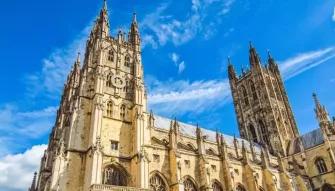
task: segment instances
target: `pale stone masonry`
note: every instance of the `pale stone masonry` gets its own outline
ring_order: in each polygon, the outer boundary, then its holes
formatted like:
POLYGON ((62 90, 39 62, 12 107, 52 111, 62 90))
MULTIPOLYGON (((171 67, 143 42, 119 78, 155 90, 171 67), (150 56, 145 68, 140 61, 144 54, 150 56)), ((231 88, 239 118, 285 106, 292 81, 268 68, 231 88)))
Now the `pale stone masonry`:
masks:
POLYGON ((211 131, 196 125, 187 124, 174 119, 168 119, 147 111, 147 95, 144 83, 144 76, 141 55, 141 41, 136 16, 134 15, 128 35, 121 31, 114 37, 110 37, 110 29, 106 1, 87 41, 86 51, 83 64, 78 57, 67 79, 56 120, 49 139, 49 144, 41 161, 40 171, 29 189, 31 191, 103 191, 107 190, 128 191, 142 190, 165 191, 234 191, 271 191, 282 190, 286 191, 335 190, 335 163, 334 157, 335 135, 334 120, 330 120, 327 111, 314 94, 316 114, 320 124, 318 129, 304 135, 299 134, 278 67, 273 58, 269 57, 268 63, 265 67, 261 62, 254 47, 250 46, 250 70, 238 76, 229 60, 229 77, 241 138, 234 137, 211 131))

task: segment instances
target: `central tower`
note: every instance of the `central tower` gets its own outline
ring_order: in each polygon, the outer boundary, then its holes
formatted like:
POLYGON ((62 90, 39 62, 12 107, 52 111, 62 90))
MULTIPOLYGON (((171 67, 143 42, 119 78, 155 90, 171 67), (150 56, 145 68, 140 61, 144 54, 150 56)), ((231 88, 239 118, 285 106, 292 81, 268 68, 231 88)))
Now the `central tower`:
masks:
POLYGON ((241 137, 260 144, 268 146, 271 153, 278 154, 285 156, 288 143, 294 138, 298 137, 298 132, 296 124, 288 99, 280 73, 278 66, 269 53, 267 66, 262 66, 261 61, 254 47, 250 43, 249 52, 250 71, 242 71, 241 75, 237 76, 233 66, 229 58, 228 72, 233 100, 237 118, 238 125, 241 137))

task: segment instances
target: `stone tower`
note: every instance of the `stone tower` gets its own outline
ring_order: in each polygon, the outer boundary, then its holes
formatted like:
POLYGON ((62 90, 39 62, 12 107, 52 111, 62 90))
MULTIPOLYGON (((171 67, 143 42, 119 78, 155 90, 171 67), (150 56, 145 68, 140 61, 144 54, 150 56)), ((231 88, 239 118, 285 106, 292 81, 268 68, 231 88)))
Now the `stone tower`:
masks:
POLYGON ((250 71, 242 71, 241 75, 237 76, 233 66, 229 58, 228 72, 234 105, 237 116, 238 125, 241 137, 254 142, 267 145, 271 153, 283 155, 283 156, 287 155, 286 151, 289 141, 299 136, 298 130, 296 124, 288 99, 280 73, 279 68, 277 64, 269 53, 267 66, 263 66, 255 48, 250 43, 249 52, 250 71))
POLYGON ((127 185, 140 188, 148 188, 148 162, 142 149, 142 145, 147 144, 146 140, 150 138, 147 128, 147 118, 144 117, 147 109, 147 99, 144 85, 140 43, 140 36, 135 13, 131 23, 128 35, 120 30, 115 38, 109 35, 110 29, 106 0, 104 4, 90 34, 86 44, 85 58, 81 68, 79 56, 72 69, 65 85, 55 125, 50 136, 49 145, 42 159, 38 185, 38 190, 94 190, 94 185, 109 183, 116 169, 122 172, 128 172, 133 174, 131 179, 128 173, 118 174, 125 177, 117 179, 119 185, 127 185), (108 167, 105 156, 109 156, 115 159, 108 161, 108 167), (121 153, 126 153, 130 156, 121 156, 121 153))

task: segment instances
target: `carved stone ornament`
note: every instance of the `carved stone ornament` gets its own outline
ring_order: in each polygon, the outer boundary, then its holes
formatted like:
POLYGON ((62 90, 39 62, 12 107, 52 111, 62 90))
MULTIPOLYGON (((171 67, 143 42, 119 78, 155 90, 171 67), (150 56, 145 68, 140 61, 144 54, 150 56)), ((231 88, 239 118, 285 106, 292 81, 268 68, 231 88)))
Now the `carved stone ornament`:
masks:
POLYGON ((96 143, 92 146, 92 151, 94 152, 98 151, 102 151, 103 147, 101 144, 101 139, 99 135, 96 139, 96 143))
POLYGON ((112 78, 112 85, 117 88, 121 88, 120 89, 124 87, 125 87, 126 84, 125 81, 124 77, 120 76, 122 75, 116 74, 118 75, 114 75, 112 78))

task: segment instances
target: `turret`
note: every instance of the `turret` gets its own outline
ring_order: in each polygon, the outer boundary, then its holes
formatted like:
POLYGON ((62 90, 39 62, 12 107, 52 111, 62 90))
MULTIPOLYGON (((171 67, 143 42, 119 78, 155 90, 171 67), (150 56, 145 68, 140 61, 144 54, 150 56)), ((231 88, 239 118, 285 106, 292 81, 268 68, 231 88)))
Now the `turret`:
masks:
POLYGON ((108 14, 107 4, 106 0, 104 0, 103 7, 100 12, 99 16, 95 22, 95 26, 93 27, 93 31, 92 31, 91 36, 92 38, 92 34, 93 35, 97 37, 102 39, 108 37, 109 35, 109 30, 110 30, 108 14))
POLYGON ((36 182, 37 172, 35 172, 34 175, 33 180, 31 186, 28 191, 37 191, 36 186, 36 182))
POLYGON ((260 69, 261 65, 261 62, 258 54, 256 50, 253 46, 251 42, 250 41, 249 48, 249 60, 251 68, 255 67, 259 67, 260 69))
POLYGON ((278 65, 275 61, 270 52, 269 50, 268 53, 268 65, 271 71, 274 72, 278 72, 279 74, 279 69, 278 65))
POLYGON ((233 65, 232 65, 230 57, 228 57, 228 70, 229 80, 232 81, 237 79, 236 73, 233 65))
POLYGON ((333 124, 332 124, 327 111, 325 107, 326 106, 321 105, 320 101, 318 99, 316 94, 314 93, 313 92, 313 97, 315 105, 315 111, 316 117, 319 123, 320 128, 321 128, 326 135, 334 134, 335 133, 333 124))
POLYGON ((136 13, 134 13, 133 16, 132 22, 130 28, 130 30, 128 36, 129 42, 135 47, 136 51, 140 51, 140 35, 139 31, 136 17, 136 13))

